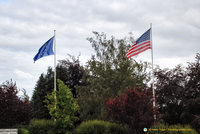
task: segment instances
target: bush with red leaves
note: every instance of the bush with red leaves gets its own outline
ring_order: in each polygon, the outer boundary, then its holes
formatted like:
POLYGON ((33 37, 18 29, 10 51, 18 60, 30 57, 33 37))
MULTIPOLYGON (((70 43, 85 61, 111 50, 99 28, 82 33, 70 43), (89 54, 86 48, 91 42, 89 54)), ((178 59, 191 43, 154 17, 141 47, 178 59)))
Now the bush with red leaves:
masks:
POLYGON ((12 127, 16 125, 23 124, 27 124, 29 121, 31 117, 31 109, 29 100, 28 100, 27 96, 21 98, 18 96, 17 95, 19 91, 18 90, 15 83, 12 82, 12 79, 10 82, 8 81, 0 85, 0 128, 8 128, 12 127))
POLYGON ((145 127, 146 128, 150 127, 153 123, 153 110, 151 98, 152 98, 147 91, 141 91, 134 89, 130 89, 132 90, 127 90, 125 94, 115 98, 111 98, 106 102, 107 106, 108 115, 113 121, 124 124, 128 125, 132 132, 141 133, 142 133, 142 129, 145 127))

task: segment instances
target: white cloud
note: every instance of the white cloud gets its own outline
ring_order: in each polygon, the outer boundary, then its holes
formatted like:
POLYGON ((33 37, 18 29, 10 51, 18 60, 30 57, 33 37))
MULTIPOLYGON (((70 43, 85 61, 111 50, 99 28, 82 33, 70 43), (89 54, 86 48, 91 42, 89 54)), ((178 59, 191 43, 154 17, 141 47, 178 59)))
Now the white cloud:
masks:
POLYGON ((21 70, 16 69, 14 70, 14 74, 15 74, 17 78, 22 79, 32 79, 33 77, 34 76, 29 73, 25 72, 24 72, 21 70))

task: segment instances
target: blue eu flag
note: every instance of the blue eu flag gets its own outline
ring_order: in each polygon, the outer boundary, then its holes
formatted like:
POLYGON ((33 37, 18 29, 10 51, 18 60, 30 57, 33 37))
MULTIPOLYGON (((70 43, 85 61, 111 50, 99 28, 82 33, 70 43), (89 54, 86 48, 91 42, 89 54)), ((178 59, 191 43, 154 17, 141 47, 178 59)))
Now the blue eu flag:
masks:
POLYGON ((52 55, 54 54, 53 49, 53 44, 54 36, 51 38, 42 46, 41 47, 38 52, 33 59, 34 61, 35 64, 35 61, 45 56, 52 55))

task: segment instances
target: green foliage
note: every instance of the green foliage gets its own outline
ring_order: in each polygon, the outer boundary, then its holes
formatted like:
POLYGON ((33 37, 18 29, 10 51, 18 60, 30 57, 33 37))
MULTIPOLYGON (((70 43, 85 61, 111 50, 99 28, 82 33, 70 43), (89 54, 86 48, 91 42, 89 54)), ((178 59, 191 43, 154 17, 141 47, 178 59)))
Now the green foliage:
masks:
POLYGON ((117 124, 104 121, 98 120, 92 120, 90 121, 84 122, 79 125, 81 126, 78 126, 75 130, 75 134, 126 134, 127 132, 122 126, 117 124))
POLYGON ((111 39, 107 39, 106 34, 102 33, 93 32, 95 37, 88 38, 89 43, 90 42, 96 53, 96 55, 91 58, 87 63, 85 70, 85 74, 83 76, 83 80, 81 81, 86 81, 86 85, 82 85, 82 86, 78 88, 79 97, 78 100, 80 107, 80 112, 82 120, 101 119, 106 119, 105 102, 109 97, 114 97, 121 93, 123 93, 126 89, 134 87, 134 86, 145 87, 145 85, 148 80, 148 74, 146 73, 147 63, 143 63, 139 64, 133 60, 127 59, 126 54, 128 51, 129 47, 127 39, 122 39, 118 40, 113 37, 111 39), (95 107, 92 106, 95 105, 95 107))
POLYGON ((188 125, 179 125, 181 124, 170 125, 158 123, 158 124, 155 125, 149 129, 148 130, 147 134, 161 134, 159 133, 166 134, 198 134, 197 132, 188 125))
POLYGON ((29 134, 29 133, 28 129, 24 128, 18 128, 18 134, 29 134))
POLYGON ((44 120, 32 120, 29 125, 29 133, 32 134, 54 134, 54 130, 55 124, 52 120, 46 120, 42 119, 44 120))
MULTIPOLYGON (((32 116, 33 118, 42 119, 50 119, 51 117, 46 106, 45 107, 46 103, 44 101, 46 95, 52 93, 52 92, 54 88, 54 71, 49 67, 46 74, 41 74, 38 81, 37 81, 33 94, 31 101, 32 103, 32 116)), ((70 89, 73 94, 73 97, 76 98, 77 96, 76 90, 76 86, 80 86, 81 85, 82 71, 81 67, 79 63, 79 59, 77 57, 77 59, 72 56, 70 56, 70 59, 67 59, 59 61, 59 63, 56 68, 57 78, 61 79, 70 89)))
POLYGON ((107 134, 128 134, 129 130, 129 129, 124 127, 121 125, 114 123, 113 123, 109 125, 107 132, 107 134))
POLYGON ((29 125, 17 125, 12 128, 17 128, 18 130, 18 134, 29 134, 29 129, 28 131, 29 125))
POLYGON ((58 91, 55 92, 54 90, 51 95, 47 95, 45 102, 47 103, 47 107, 49 110, 49 112, 53 119, 56 119, 57 124, 60 124, 58 128, 60 129, 58 131, 63 134, 66 130, 66 132, 74 128, 74 124, 78 119, 78 117, 76 115, 79 109, 79 107, 76 101, 73 97, 72 93, 69 89, 62 81, 58 79, 57 81, 58 83, 58 91), (56 96, 56 101, 55 98, 55 94, 56 96))
POLYGON ((53 72, 51 68, 48 68, 47 73, 48 74, 41 74, 41 75, 38 80, 35 88, 33 94, 31 101, 32 103, 32 117, 38 119, 49 119, 51 118, 48 112, 48 109, 44 106, 46 105, 44 101, 45 100, 45 96, 53 91, 53 76, 54 76, 53 72))

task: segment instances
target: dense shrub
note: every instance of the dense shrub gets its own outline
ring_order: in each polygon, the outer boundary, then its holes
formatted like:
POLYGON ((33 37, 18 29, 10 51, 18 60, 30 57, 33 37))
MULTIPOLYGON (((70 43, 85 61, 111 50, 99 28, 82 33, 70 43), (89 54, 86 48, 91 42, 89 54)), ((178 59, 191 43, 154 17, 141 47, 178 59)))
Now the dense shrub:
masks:
POLYGON ((29 134, 29 133, 28 129, 24 128, 18 128, 18 134, 29 134))
POLYGON ((53 121, 49 120, 32 120, 29 125, 29 133, 32 134, 54 134, 55 123, 53 121))
POLYGON ((133 88, 135 89, 127 90, 125 94, 114 98, 111 98, 106 102, 107 106, 108 116, 113 120, 121 124, 125 124, 131 129, 132 133, 136 132, 137 134, 142 133, 143 133, 142 130, 144 127, 149 127, 152 125, 153 121, 153 111, 151 99, 151 96, 148 95, 149 92, 145 91, 141 91, 141 89, 137 88, 133 88))
POLYGON ((176 124, 178 125, 173 125, 161 124, 159 123, 155 125, 150 129, 148 129, 148 134, 161 134, 159 133, 168 134, 198 134, 197 132, 188 125, 184 125, 176 124))
POLYGON ((196 119, 193 120, 191 126, 196 129, 196 131, 200 134, 200 116, 196 116, 196 119))
POLYGON ((76 134, 125 134, 127 133, 126 129, 125 129, 120 125, 117 124, 104 121, 97 120, 93 120, 91 121, 83 122, 81 125, 76 128, 75 133, 76 134))
POLYGON ((129 132, 122 126, 114 123, 113 123, 111 123, 108 128, 107 133, 108 134, 125 134, 129 132))

